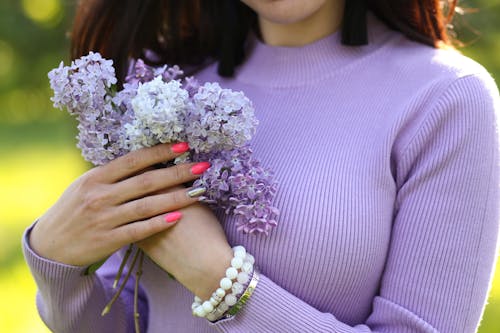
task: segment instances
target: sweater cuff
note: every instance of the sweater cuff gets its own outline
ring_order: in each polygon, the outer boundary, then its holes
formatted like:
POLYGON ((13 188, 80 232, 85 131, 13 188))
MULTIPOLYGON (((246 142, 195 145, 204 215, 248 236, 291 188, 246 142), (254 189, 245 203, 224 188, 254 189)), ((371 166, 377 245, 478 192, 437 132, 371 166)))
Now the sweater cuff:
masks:
POLYGON ((35 222, 24 232, 22 242, 23 251, 25 259, 36 281, 41 282, 51 283, 55 281, 62 282, 69 282, 82 277, 86 271, 86 267, 69 265, 47 259, 37 254, 31 247, 29 243, 29 236, 36 222, 35 222))
MULTIPOLYGON (((212 324, 221 332, 242 333, 251 331, 260 332, 272 332, 273 328, 282 327, 289 327, 292 322, 300 322, 302 327, 307 326, 311 319, 318 315, 318 311, 314 308, 288 292, 283 292, 283 289, 263 274, 260 274, 260 279, 252 295, 242 309, 233 317, 218 321, 212 324)), ((311 331, 315 330, 314 325, 310 327, 311 331)))

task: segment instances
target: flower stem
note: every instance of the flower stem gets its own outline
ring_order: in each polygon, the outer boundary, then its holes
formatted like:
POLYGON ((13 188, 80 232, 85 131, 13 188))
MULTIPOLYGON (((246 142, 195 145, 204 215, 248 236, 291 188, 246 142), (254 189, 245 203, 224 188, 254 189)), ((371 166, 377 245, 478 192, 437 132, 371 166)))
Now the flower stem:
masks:
POLYGON ((108 304, 106 305, 101 314, 101 317, 105 315, 110 311, 111 307, 116 301, 124 288, 131 274, 139 255, 142 252, 139 248, 134 255, 132 262, 126 275, 120 287, 108 304))
POLYGON ((117 286, 122 274, 124 268, 126 263, 128 260, 133 248, 133 244, 130 244, 123 258, 119 268, 118 272, 115 277, 113 284, 113 288, 114 290, 117 286))
POLYGON ((138 267, 136 271, 136 275, 134 291, 134 317, 135 331, 136 333, 140 333, 139 319, 140 315, 138 311, 138 301, 139 281, 142 274, 142 268, 144 257, 144 252, 141 250, 139 250, 140 253, 138 267))

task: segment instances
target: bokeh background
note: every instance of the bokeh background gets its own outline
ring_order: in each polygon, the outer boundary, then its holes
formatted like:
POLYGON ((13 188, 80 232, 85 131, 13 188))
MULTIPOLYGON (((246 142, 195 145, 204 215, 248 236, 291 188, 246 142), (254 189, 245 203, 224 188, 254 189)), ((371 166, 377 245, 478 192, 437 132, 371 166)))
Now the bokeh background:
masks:
MULTIPOLYGON (((16 333, 49 332, 37 315, 34 301, 36 288, 22 257, 20 242, 23 230, 55 201, 67 185, 89 167, 83 160, 75 146, 76 125, 65 112, 53 109, 49 99, 51 95, 46 73, 62 60, 68 61, 68 35, 76 0, 0 0, 0 332, 16 333)), ((457 37, 463 42, 462 52, 483 64, 500 83, 500 76, 500 0, 471 0, 460 2, 468 14, 456 18, 457 37)), ((500 265, 497 265, 497 271, 479 333, 500 333, 500 265)))

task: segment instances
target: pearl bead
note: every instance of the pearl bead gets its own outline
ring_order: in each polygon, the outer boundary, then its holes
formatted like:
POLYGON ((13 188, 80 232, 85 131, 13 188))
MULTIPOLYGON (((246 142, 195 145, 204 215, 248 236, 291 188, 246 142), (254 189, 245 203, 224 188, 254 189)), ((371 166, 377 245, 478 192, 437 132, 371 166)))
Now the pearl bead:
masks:
POLYGON ((206 319, 210 321, 215 321, 217 318, 215 314, 213 313, 209 313, 208 315, 207 313, 206 319))
POLYGON ((246 261, 245 261, 242 266, 241 269, 243 272, 250 273, 252 271, 253 267, 253 266, 250 262, 246 261))
POLYGON ((241 294, 243 292, 244 288, 242 284, 238 282, 234 282, 232 288, 232 293, 235 295, 241 294))
POLYGON ((251 263, 253 265, 255 263, 255 259, 252 254, 247 253, 245 259, 245 261, 247 261, 251 263))
POLYGON ((195 308, 194 312, 196 316, 200 317, 204 317, 206 314, 204 308, 203 310, 203 306, 197 306, 199 307, 195 308))
POLYGON ((214 306, 208 301, 206 301, 202 304, 203 310, 206 312, 204 313, 208 313, 214 310, 214 306))
POLYGON ((228 278, 226 277, 222 279, 221 279, 220 283, 220 287, 225 290, 226 290, 230 289, 232 285, 232 281, 228 278))
POLYGON ((236 246, 232 248, 233 250, 233 252, 241 251, 245 251, 246 252, 245 248, 243 246, 239 245, 237 246, 236 246))
POLYGON ((245 286, 249 281, 254 268, 253 265, 256 259, 250 254, 246 250, 242 245, 233 247, 233 257, 231 261, 231 267, 227 268, 224 276, 220 281, 220 288, 213 292, 212 296, 208 300, 204 301, 195 295, 191 308, 194 316, 203 317, 213 322, 238 302, 237 296, 242 295, 245 290, 245 286))
POLYGON ((244 272, 240 272, 237 277, 237 281, 242 284, 246 284, 248 282, 249 278, 249 274, 244 272))
POLYGON ((218 306, 218 310, 219 310, 223 313, 227 311, 229 308, 229 306, 225 303, 227 302, 223 302, 218 306))
POLYGON ((226 277, 232 280, 233 280, 237 277, 238 273, 238 270, 236 268, 232 267, 231 267, 226 270, 226 277))
POLYGON ((232 295, 233 294, 229 294, 225 296, 224 301, 228 306, 232 306, 236 304, 237 300, 236 296, 232 295))
POLYGON ((221 298, 224 297, 226 293, 224 289, 220 288, 218 288, 215 293, 217 293, 215 294, 221 298))
POLYGON ((242 259, 243 260, 244 260, 246 256, 246 252, 243 248, 243 250, 239 250, 234 252, 234 257, 237 257, 242 259))
POLYGON ((236 269, 237 269, 241 268, 243 264, 243 260, 242 259, 238 257, 234 257, 231 261, 231 266, 235 268, 236 269))

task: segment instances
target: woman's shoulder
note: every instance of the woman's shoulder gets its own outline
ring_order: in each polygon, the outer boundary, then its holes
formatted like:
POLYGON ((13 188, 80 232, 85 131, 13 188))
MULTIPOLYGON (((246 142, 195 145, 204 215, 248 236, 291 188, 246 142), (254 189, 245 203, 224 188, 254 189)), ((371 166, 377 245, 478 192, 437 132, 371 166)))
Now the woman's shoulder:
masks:
POLYGON ((392 40, 391 44, 380 58, 383 65, 378 72, 385 80, 379 89, 390 90, 391 106, 395 106, 394 100, 400 101, 392 110, 399 110, 397 120, 405 119, 404 132, 397 145, 401 151, 405 150, 412 138, 417 138, 419 132, 426 133, 431 137, 439 126, 446 123, 448 127, 455 127, 467 131, 467 126, 462 126, 473 121, 479 122, 484 121, 483 125, 499 122, 500 100, 496 83, 485 67, 457 50, 450 48, 435 48, 410 40, 402 35, 392 40), (434 123, 437 127, 431 130, 427 127, 429 123, 434 123))
POLYGON ((467 56, 457 49, 445 46, 440 48, 432 47, 409 39, 402 36, 393 42, 390 48, 390 66, 409 77, 420 78, 428 82, 437 81, 448 82, 450 83, 469 76, 477 76, 483 78, 488 81, 491 80, 491 75, 484 66, 467 56))
POLYGON ((389 82, 384 84, 396 90, 395 94, 407 96, 408 105, 419 106, 411 108, 417 113, 423 116, 440 104, 445 103, 450 112, 456 113, 463 109, 465 118, 468 112, 479 112, 479 107, 485 103, 489 105, 488 112, 493 113, 499 107, 500 103, 497 86, 493 78, 486 68, 476 61, 465 55, 458 50, 451 48, 435 48, 409 39, 401 35, 397 38, 394 38, 379 58, 383 65, 379 72, 389 82), (459 104, 468 104, 467 111, 463 108, 457 108, 459 104))

